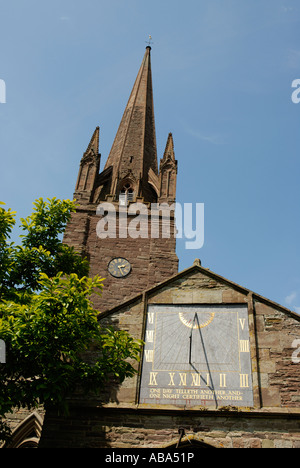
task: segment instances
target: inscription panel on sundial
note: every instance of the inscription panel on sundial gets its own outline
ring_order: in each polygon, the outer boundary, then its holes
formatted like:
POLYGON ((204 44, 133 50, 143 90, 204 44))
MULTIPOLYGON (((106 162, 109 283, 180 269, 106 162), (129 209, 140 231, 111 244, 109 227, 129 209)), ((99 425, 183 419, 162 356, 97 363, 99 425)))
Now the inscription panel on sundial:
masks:
POLYGON ((148 306, 145 334, 145 340, 140 389, 140 403, 155 405, 174 405, 183 407, 202 406, 211 406, 216 408, 226 406, 253 407, 253 394, 248 315, 247 305, 154 305, 148 306))

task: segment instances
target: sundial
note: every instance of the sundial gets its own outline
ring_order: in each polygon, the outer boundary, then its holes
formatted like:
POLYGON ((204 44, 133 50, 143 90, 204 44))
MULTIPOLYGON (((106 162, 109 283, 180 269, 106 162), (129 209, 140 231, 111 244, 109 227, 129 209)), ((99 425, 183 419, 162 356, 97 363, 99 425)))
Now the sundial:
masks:
POLYGON ((145 343, 142 368, 140 391, 140 404, 171 405, 188 407, 197 406, 212 406, 217 408, 221 406, 238 406, 249 407, 253 406, 253 396, 249 329, 247 305, 149 305, 145 331, 145 343))

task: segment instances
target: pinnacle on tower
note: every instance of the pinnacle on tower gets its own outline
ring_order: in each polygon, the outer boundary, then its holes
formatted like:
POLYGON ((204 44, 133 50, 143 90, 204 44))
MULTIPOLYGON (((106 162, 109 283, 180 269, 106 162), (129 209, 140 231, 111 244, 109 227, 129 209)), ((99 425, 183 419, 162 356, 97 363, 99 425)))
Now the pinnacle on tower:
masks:
POLYGON ((88 146, 82 157, 80 164, 79 172, 74 195, 77 200, 81 200, 83 202, 89 202, 92 196, 96 181, 99 171, 100 165, 99 142, 100 130, 97 126, 92 137, 88 146))

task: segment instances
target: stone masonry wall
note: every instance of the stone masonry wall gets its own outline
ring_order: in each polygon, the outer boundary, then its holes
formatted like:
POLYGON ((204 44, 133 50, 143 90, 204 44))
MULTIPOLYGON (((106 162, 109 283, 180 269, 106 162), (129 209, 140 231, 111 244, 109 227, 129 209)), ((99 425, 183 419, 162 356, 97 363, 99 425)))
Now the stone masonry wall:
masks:
MULTIPOLYGON (((96 216, 96 206, 88 210, 79 210, 73 214, 71 221, 67 226, 63 242, 72 246, 80 253, 86 255, 90 263, 90 277, 97 275, 105 279, 103 293, 101 298, 95 295, 93 299, 94 307, 101 312, 108 310, 149 288, 176 274, 178 270, 178 259, 175 252, 175 236, 165 239, 152 239, 150 235, 150 212, 146 222, 149 232, 144 238, 120 238, 118 229, 119 225, 118 204, 116 204, 116 238, 110 238, 100 239, 97 234, 97 224, 104 216, 96 216), (108 265, 111 260, 117 257, 126 258, 132 266, 131 274, 123 278, 113 278, 108 271, 108 265)), ((174 219, 171 223, 172 232, 174 232, 174 219)), ((128 225, 132 221, 132 217, 128 217, 128 225)))
POLYGON ((183 443, 188 439, 195 444, 200 442, 211 448, 300 448, 300 427, 299 418, 292 416, 287 417, 279 415, 271 417, 267 415, 249 417, 237 414, 224 413, 216 415, 206 412, 183 412, 161 411, 145 412, 137 410, 132 411, 105 409, 73 408, 71 418, 62 418, 52 414, 48 414, 45 421, 40 448, 75 448, 175 448, 179 437, 178 429, 184 426, 186 433, 183 443))

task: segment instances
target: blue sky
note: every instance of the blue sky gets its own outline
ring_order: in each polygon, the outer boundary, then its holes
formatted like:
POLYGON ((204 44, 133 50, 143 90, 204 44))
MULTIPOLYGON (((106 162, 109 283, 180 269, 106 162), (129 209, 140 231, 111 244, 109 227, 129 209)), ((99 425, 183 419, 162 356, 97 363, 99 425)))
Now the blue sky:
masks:
POLYGON ((299 132, 300 105, 292 102, 292 81, 300 78, 300 4, 298 0, 172 0, 53 0, 49 2, 37 0, 0 0, 0 78, 6 83, 6 104, 0 104, 0 153, 1 159, 0 198, 23 217, 31 212, 33 199, 40 197, 72 198, 80 160, 97 125, 101 127, 100 149, 103 168, 144 53, 148 34, 153 36, 152 63, 158 154, 162 157, 168 133, 173 132, 176 156, 179 166, 177 201, 181 203, 205 203, 205 244, 201 250, 186 250, 184 241, 179 240, 177 249, 181 270, 191 265, 195 258, 200 258, 203 266, 272 300, 300 312, 300 233, 299 202, 300 143, 299 132))

